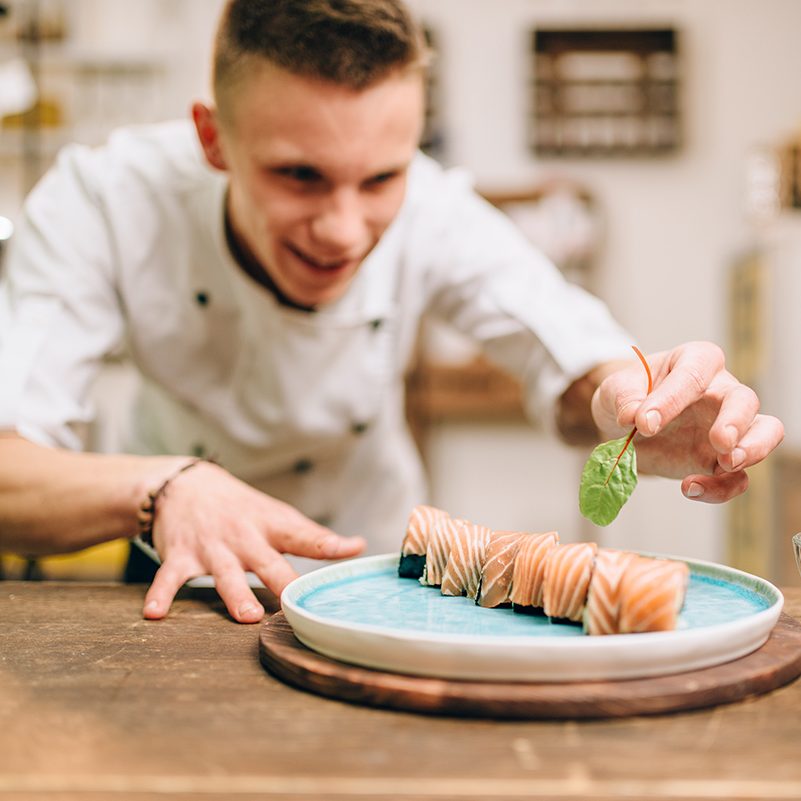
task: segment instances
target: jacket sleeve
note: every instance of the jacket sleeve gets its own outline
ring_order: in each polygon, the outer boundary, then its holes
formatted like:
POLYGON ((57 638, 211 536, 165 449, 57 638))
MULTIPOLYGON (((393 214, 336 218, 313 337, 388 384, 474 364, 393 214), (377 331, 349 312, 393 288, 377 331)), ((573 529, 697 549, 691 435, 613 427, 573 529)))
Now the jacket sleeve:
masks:
POLYGON ((560 271, 531 244, 508 217, 488 203, 475 192, 463 172, 443 172, 431 164, 425 166, 427 187, 411 196, 410 217, 418 218, 417 230, 425 232, 411 237, 410 247, 417 251, 414 260, 421 265, 419 275, 429 314, 448 323, 477 343, 491 360, 518 378, 523 385, 528 416, 551 427, 555 424, 555 401, 573 381, 603 361, 632 358, 630 344, 634 341, 615 321, 604 303, 578 286, 567 282, 560 271))
POLYGON ((94 188, 96 177, 103 171, 102 156, 80 146, 70 146, 61 153, 55 167, 42 179, 26 201, 8 256, 0 292, 0 428, 13 430, 40 444, 77 449, 85 448, 93 413, 90 390, 104 357, 119 347, 124 337, 123 317, 114 284, 114 258, 102 205, 94 188))

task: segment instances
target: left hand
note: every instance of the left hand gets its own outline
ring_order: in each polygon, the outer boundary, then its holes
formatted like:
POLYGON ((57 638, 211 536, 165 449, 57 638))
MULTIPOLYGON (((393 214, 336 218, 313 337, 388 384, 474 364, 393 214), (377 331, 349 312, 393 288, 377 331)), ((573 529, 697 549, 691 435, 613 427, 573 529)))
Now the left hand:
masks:
POLYGON ((637 362, 608 376, 598 387, 592 398, 592 415, 604 440, 623 436, 636 425, 638 434, 635 438, 639 471, 682 480, 681 490, 686 497, 710 503, 724 502, 744 492, 748 485, 747 468, 759 462, 782 442, 785 428, 777 418, 759 413, 759 400, 753 390, 742 384, 725 369, 724 354, 716 344, 705 342, 690 342, 646 357, 653 376, 653 391, 646 397, 647 381, 642 365, 637 362))

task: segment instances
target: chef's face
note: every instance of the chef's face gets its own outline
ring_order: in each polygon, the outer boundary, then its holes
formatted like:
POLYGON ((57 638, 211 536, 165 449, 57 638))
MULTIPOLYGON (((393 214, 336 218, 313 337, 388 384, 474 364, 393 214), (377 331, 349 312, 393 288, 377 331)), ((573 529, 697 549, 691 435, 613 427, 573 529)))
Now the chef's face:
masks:
POLYGON ((418 71, 398 72, 365 89, 354 90, 328 82, 298 76, 260 59, 253 70, 234 87, 224 114, 197 104, 193 110, 197 131, 211 165, 229 172, 229 212, 235 235, 288 298, 301 305, 314 306, 334 301, 344 293, 359 267, 397 214, 404 196, 408 167, 418 144, 423 118, 423 84, 418 71))

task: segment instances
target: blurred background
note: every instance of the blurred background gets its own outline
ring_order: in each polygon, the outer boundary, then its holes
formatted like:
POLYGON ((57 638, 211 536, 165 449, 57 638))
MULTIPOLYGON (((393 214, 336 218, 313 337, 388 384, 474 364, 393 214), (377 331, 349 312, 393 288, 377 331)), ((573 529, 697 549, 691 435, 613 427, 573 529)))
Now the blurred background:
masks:
MULTIPOLYGON (((578 514, 577 489, 586 451, 566 448, 523 419, 517 384, 493 369, 452 332, 427 323, 408 385, 409 418, 427 462, 434 504, 497 529, 559 530, 564 540, 594 539, 602 544, 726 562, 785 584, 798 584, 789 538, 801 528, 801 327, 797 310, 801 294, 801 49, 801 2, 787 0, 411 0, 436 54, 429 81, 429 107, 424 148, 445 165, 467 167, 481 193, 512 216, 569 276, 602 297, 645 353, 699 338, 725 346, 731 371, 760 392, 764 410, 784 419, 787 440, 768 463, 752 471, 752 487, 743 498, 720 508, 687 502, 675 482, 644 478, 615 523, 601 531, 578 514)), ((0 262, 25 195, 67 141, 100 144, 115 126, 187 116, 192 100, 209 97, 209 56, 220 0, 0 0, 0 262)), ((117 578, 125 544, 113 543, 87 553, 32 562, 4 554, 4 575, 117 578)), ((124 363, 111 363, 95 390, 105 414, 95 433, 97 447, 115 448, 108 420, 121 413, 135 377, 124 363)))

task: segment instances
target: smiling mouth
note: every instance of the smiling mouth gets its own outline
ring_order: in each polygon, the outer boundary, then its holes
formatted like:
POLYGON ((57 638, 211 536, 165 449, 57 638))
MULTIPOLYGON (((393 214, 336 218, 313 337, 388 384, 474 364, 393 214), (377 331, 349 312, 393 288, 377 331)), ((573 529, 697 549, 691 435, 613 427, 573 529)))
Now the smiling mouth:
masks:
POLYGON ((352 264, 355 260, 351 258, 341 259, 335 261, 327 260, 319 260, 314 258, 295 247, 291 245, 287 245, 287 249, 298 259, 308 267, 314 270, 330 273, 340 271, 352 264))

